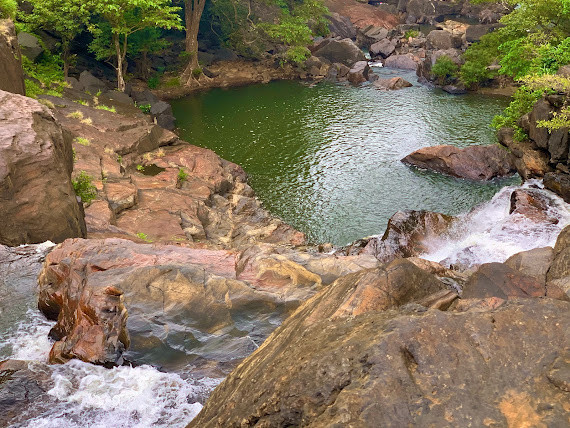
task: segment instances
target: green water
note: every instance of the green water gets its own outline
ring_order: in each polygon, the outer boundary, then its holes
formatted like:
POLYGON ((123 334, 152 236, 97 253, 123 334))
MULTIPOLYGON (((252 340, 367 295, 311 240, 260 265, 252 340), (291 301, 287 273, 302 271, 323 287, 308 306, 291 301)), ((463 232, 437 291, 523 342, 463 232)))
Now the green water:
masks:
MULTIPOLYGON (((478 203, 489 199, 504 185, 519 181, 515 178, 488 183, 477 183, 456 179, 404 166, 399 159, 422 147, 443 144, 466 145, 495 143, 494 131, 488 125, 491 119, 508 104, 508 98, 471 95, 457 97, 418 85, 412 72, 397 73, 414 83, 414 87, 396 91, 383 92, 370 87, 355 87, 329 83, 323 83, 310 87, 297 82, 284 81, 227 90, 214 90, 171 102, 183 140, 212 149, 224 158, 243 166, 250 176, 250 183, 268 210, 305 233, 311 242, 330 242, 341 245, 365 236, 383 233, 390 216, 400 209, 425 209, 451 214, 465 212, 478 203)), ((386 69, 379 72, 385 75, 395 73, 386 69)))

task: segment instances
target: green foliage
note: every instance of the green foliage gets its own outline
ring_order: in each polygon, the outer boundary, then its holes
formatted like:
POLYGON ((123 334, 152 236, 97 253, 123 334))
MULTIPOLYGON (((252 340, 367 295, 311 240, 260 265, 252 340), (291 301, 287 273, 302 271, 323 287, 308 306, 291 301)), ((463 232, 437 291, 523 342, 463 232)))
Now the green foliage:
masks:
POLYGON ((404 38, 409 39, 411 36, 411 38, 415 38, 419 36, 419 31, 413 30, 409 29, 411 30, 407 30, 404 34, 404 38))
POLYGON ((137 170, 141 172, 145 171, 144 170, 144 166, 140 164, 139 163, 136 167, 137 170))
POLYGON ((151 241, 145 233, 141 232, 140 232, 136 234, 137 237, 142 240, 149 243, 153 242, 151 241))
POLYGON ((85 171, 81 171, 79 175, 72 182, 73 187, 76 195, 80 197, 83 202, 88 204, 97 197, 97 191, 96 187, 92 183, 92 179, 85 171))
POLYGON ((183 168, 179 168, 178 174, 177 177, 177 183, 180 184, 187 180, 188 175, 189 174, 185 172, 183 168))
POLYGON ((198 78, 203 72, 203 69, 201 67, 197 67, 192 70, 192 75, 194 78, 198 78))
POLYGON ((432 73, 437 77, 440 84, 444 84, 449 82, 456 77, 459 67, 453 60, 446 56, 442 56, 437 59, 431 70, 432 73))
POLYGON ((147 80, 147 84, 148 88, 153 89, 159 88, 158 87, 160 83, 160 79, 159 76, 155 75, 154 75, 147 80))
POLYGON ((104 105, 99 105, 95 106, 96 109, 108 111, 114 113, 116 113, 116 109, 115 107, 111 107, 104 105))
POLYGON ((0 0, 0 19, 4 19, 6 18, 13 19, 17 16, 16 15, 18 9, 18 5, 16 1, 17 0, 0 0))
POLYGON ((38 95, 45 94, 60 97, 63 91, 66 86, 61 65, 61 58, 57 55, 52 55, 45 53, 40 56, 36 62, 33 62, 26 57, 22 55, 22 64, 25 74, 33 80, 25 79, 27 97, 37 98, 38 95))
POLYGON ((570 62, 570 0, 504 0, 513 7, 512 12, 504 16, 500 21, 503 26, 492 33, 483 37, 480 42, 473 45, 468 49, 464 56, 466 61, 461 73, 461 77, 464 83, 468 85, 476 84, 499 74, 509 76, 515 79, 520 79, 529 74, 554 74, 560 66, 570 62), (499 71, 493 71, 486 68, 496 61, 500 66, 499 71))
POLYGON ((151 106, 150 104, 137 104, 137 106, 142 112, 146 114, 150 114, 151 106))
POLYGON ((82 137, 76 137, 74 141, 75 142, 81 145, 86 146, 90 146, 90 144, 91 144, 89 139, 82 137))
POLYGON ((536 102, 544 93, 545 89, 532 89, 526 86, 521 86, 514 95, 510 104, 505 110, 502 115, 495 116, 492 122, 491 126, 497 129, 504 127, 509 127, 515 129, 515 137, 518 141, 522 141, 528 137, 518 125, 519 119, 524 115, 530 112, 536 102))

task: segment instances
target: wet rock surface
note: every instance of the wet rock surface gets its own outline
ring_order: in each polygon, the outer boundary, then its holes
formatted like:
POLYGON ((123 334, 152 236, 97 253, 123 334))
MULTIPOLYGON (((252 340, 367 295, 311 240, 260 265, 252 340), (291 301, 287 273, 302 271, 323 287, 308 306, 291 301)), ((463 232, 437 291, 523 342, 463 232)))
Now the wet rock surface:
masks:
POLYGON ((515 427, 522 421, 545 425, 562 423, 566 420, 568 396, 557 364, 565 365, 563 352, 570 340, 566 330, 570 322, 569 302, 529 299, 509 302, 499 307, 456 313, 427 310, 420 306, 410 305, 397 311, 370 311, 354 317, 330 318, 324 314, 307 326, 304 322, 318 307, 323 292, 306 303, 275 332, 264 345, 238 367, 214 392, 199 416, 190 423, 189 427, 228 426, 269 426, 292 425, 329 426, 340 425, 371 426, 495 424, 515 427), (517 370, 504 370, 516 366, 517 370))
POLYGON ((85 224, 82 210, 76 199, 71 180, 71 173, 73 166, 71 141, 49 110, 35 100, 0 90, 0 215, 3 219, 0 228, 0 243, 12 246, 29 243, 39 243, 48 240, 60 242, 67 238, 85 236, 85 224))
POLYGON ((404 163, 418 167, 442 173, 456 177, 474 180, 489 180, 496 177, 501 177, 511 175, 516 171, 511 157, 507 151, 496 145, 488 146, 470 146, 463 148, 445 145, 441 146, 428 147, 420 149, 402 159, 404 163))
POLYGON ((266 244, 260 247, 253 247, 239 255, 232 251, 199 249, 157 244, 139 244, 123 239, 87 240, 67 240, 48 255, 39 278, 40 289, 39 308, 47 317, 58 321, 50 335, 57 340, 50 354, 50 362, 56 363, 75 358, 94 363, 108 365, 122 364, 124 351, 131 346, 126 357, 139 363, 148 362, 179 370, 189 364, 221 366, 226 371, 249 354, 303 301, 312 295, 324 284, 329 284, 341 275, 379 265, 371 256, 340 258, 330 255, 312 255, 266 244))

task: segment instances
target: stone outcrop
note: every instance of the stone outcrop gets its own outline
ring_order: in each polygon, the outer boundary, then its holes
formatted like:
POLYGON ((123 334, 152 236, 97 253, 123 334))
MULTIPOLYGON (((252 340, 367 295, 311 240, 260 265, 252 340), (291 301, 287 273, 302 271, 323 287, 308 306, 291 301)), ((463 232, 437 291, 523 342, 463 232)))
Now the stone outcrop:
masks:
POLYGON ((568 355, 565 350, 570 344, 566 329, 570 322, 570 303, 547 299, 526 299, 504 303, 483 304, 467 311, 454 313, 425 308, 419 305, 408 305, 398 310, 379 311, 373 306, 364 309, 357 315, 350 312, 337 313, 326 297, 336 285, 340 287, 343 280, 314 297, 300 308, 252 355, 243 362, 213 393, 200 414, 190 423, 190 427, 265 426, 419 426, 476 425, 519 426, 522 422, 546 426, 566 422, 568 397, 567 382, 568 355), (514 371, 504 367, 518 367, 514 371))
POLYGON ((547 289, 554 288, 562 290, 569 299, 570 297, 570 227, 566 227, 559 235, 554 250, 554 257, 552 262, 548 269, 546 277, 547 283, 546 282, 547 289))
POLYGON ((10 20, 0 20, 0 76, 3 76, 0 80, 0 90, 18 94, 25 95, 25 88, 22 68, 20 48, 19 47, 13 22, 10 20))
POLYGON ((332 63, 341 63, 351 68, 357 61, 366 61, 366 58, 364 54, 356 44, 350 39, 334 40, 336 39, 326 39, 315 46, 312 52, 313 56, 324 58, 332 63))
POLYGON ((125 357, 138 363, 158 364, 177 370, 188 364, 223 365, 226 370, 251 353, 291 311, 325 284, 329 284, 342 275, 378 266, 378 261, 370 256, 339 257, 331 255, 311 254, 266 244, 252 247, 240 254, 225 250, 210 250, 158 244, 148 245, 120 239, 90 240, 66 240, 49 254, 39 277, 39 308, 49 318, 57 321, 50 334, 56 341, 50 354, 50 363, 60 363, 74 358, 93 363, 107 365, 122 364, 125 357))
POLYGON ((416 257, 428 251, 426 243, 434 238, 443 237, 455 221, 455 217, 427 211, 398 211, 390 219, 383 237, 376 237, 360 240, 338 251, 339 254, 371 254, 383 263, 389 262, 400 257, 416 257))
POLYGON ((75 161, 73 176, 83 171, 90 176, 98 192, 97 199, 85 208, 88 237, 119 237, 156 242, 173 243, 185 242, 218 247, 233 248, 260 242, 300 244, 304 243, 304 235, 272 216, 263 209, 246 182, 246 175, 241 167, 222 159, 212 151, 194 146, 180 140, 175 134, 152 123, 136 107, 120 103, 115 106, 121 115, 65 100, 51 99, 57 103, 56 116, 62 125, 74 138, 75 161))
POLYGON ((35 100, 0 90, 0 215, 3 219, 0 228, 0 243, 8 245, 18 245, 26 243, 38 243, 48 240, 60 242, 67 238, 85 236, 85 226, 82 209, 78 203, 71 182, 71 173, 73 166, 71 140, 63 131, 49 110, 35 100))
POLYGON ((489 180, 496 177, 501 177, 511 175, 516 171, 511 157, 508 152, 497 145, 485 146, 470 146, 463 148, 447 145, 422 148, 416 151, 402 159, 403 163, 453 176, 453 177, 464 178, 474 180, 489 180))

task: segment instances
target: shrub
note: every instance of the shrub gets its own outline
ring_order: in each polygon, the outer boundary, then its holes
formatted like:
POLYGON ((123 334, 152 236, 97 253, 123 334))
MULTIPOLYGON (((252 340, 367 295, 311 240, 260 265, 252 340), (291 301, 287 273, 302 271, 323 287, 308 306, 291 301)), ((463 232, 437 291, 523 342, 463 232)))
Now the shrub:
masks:
POLYGON ((82 137, 76 137, 74 141, 75 142, 81 145, 85 146, 89 146, 90 144, 90 140, 86 138, 82 137))
POLYGON ((194 78, 198 78, 203 72, 203 69, 200 67, 198 67, 192 70, 192 75, 194 78))
POLYGON ((111 107, 104 105, 99 105, 95 106, 96 109, 108 111, 114 113, 116 113, 116 109, 115 107, 111 107))
POLYGON ((22 66, 25 73, 33 79, 31 80, 26 79, 26 94, 28 97, 37 98, 38 95, 45 94, 60 97, 66 85, 63 75, 61 59, 58 55, 51 55, 44 52, 34 63, 26 57, 22 55, 22 66))
POLYGON ((96 198, 97 194, 97 189, 92 183, 92 179, 85 171, 81 171, 79 175, 72 182, 73 187, 76 195, 80 197, 83 202, 87 204, 96 198))
POLYGON ((145 233, 141 232, 140 232, 136 234, 137 237, 142 240, 149 243, 152 242, 145 233))
POLYGON ((148 88, 152 89, 156 89, 159 86, 160 80, 158 76, 152 76, 147 80, 147 84, 148 88))
POLYGON ((81 111, 77 110, 77 111, 72 112, 67 115, 66 117, 68 118, 72 118, 80 120, 82 120, 84 117, 83 113, 81 111))
POLYGON ((151 106, 150 104, 137 104, 137 106, 142 112, 146 114, 150 114, 151 106))
POLYGON ((177 184, 180 185, 187 179, 188 175, 189 174, 185 172, 183 168, 179 168, 178 174, 177 177, 177 184))
POLYGON ((440 56, 436 61, 431 70, 432 72, 437 78, 440 84, 446 83, 456 78, 459 67, 453 60, 446 56, 440 56))
POLYGON ((309 49, 304 46, 295 46, 288 49, 285 56, 286 59, 291 62, 297 64, 301 63, 307 59, 311 54, 309 49))
POLYGON ((411 36, 411 38, 415 38, 419 36, 420 33, 418 31, 414 30, 407 30, 404 34, 404 38, 409 39, 411 36))
POLYGON ((3 19, 7 18, 14 19, 16 16, 17 11, 18 7, 16 0, 0 0, 0 18, 3 19))

